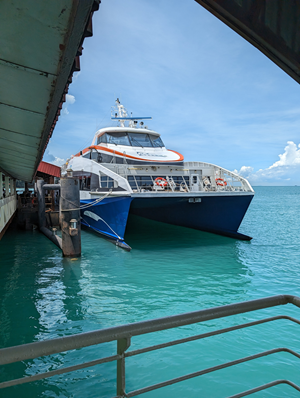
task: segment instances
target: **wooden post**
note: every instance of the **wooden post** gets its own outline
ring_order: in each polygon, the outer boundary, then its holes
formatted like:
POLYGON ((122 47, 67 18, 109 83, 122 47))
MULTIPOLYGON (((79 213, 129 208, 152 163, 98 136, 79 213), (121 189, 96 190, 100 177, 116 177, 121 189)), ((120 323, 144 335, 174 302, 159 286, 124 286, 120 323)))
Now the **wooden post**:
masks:
POLYGON ((69 257, 76 257, 81 256, 81 233, 80 210, 79 181, 77 178, 69 177, 62 177, 60 180, 61 187, 60 206, 60 220, 62 235, 62 247, 63 255, 69 257))

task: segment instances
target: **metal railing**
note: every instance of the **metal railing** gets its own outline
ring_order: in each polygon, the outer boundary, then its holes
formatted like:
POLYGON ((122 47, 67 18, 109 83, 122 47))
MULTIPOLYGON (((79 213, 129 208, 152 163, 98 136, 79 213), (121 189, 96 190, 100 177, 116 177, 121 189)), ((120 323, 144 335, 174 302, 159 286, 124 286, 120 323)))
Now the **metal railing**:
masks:
POLYGON ((223 175, 227 181, 227 177, 231 177, 235 184, 231 186, 236 190, 241 190, 247 192, 254 192, 254 191, 249 182, 243 177, 237 174, 219 166, 210 163, 200 162, 185 162, 185 167, 192 169, 195 167, 201 167, 204 175, 206 174, 211 176, 213 178, 219 177, 223 178, 223 175), (210 170, 212 169, 213 171, 213 176, 210 170), (236 186, 237 183, 241 185, 236 186))
MULTIPOLYGON (((117 383, 117 397, 132 397, 176 383, 253 360, 280 352, 286 352, 300 359, 300 354, 288 348, 276 348, 228 362, 202 370, 126 393, 125 362, 126 358, 152 351, 229 332, 283 319, 285 319, 300 325, 300 321, 289 316, 282 315, 266 318, 251 322, 237 325, 190 337, 127 352, 133 337, 141 335, 206 321, 287 304, 292 304, 300 308, 300 298, 292 295, 279 295, 271 297, 233 304, 162 318, 94 331, 65 337, 6 348, 0 350, 0 365, 18 362, 39 357, 81 348, 98 344, 115 341, 117 342, 117 354, 76 365, 0 383, 0 388, 3 388, 39 380, 108 362, 117 361, 116 379, 117 383)), ((279 384, 287 384, 300 392, 300 387, 291 381, 279 379, 232 396, 230 398, 243 397, 279 384)))

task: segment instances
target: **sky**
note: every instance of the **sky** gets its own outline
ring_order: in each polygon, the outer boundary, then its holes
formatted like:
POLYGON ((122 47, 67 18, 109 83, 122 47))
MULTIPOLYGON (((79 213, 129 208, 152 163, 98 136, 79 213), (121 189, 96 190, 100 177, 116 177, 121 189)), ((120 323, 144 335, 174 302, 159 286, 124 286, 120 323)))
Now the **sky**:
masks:
POLYGON ((111 108, 118 97, 127 110, 135 116, 153 116, 146 126, 160 133, 167 148, 183 153, 186 161, 202 161, 215 164, 246 177, 252 185, 300 185, 300 87, 296 82, 259 51, 193 0, 102 0, 99 10, 93 15, 93 37, 85 39, 83 54, 80 58, 81 71, 74 74, 63 110, 42 160, 60 165, 69 157, 90 145, 96 131, 101 128, 116 125, 110 119, 111 108))

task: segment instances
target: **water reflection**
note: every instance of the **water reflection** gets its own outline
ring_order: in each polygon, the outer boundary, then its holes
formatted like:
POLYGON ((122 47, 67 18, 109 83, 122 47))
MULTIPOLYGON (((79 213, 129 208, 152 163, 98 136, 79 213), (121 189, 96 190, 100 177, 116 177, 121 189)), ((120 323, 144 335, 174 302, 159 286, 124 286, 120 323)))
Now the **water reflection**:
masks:
POLYGON ((83 287, 85 296, 92 300, 92 304, 87 311, 88 317, 93 317, 105 327, 194 310, 224 303, 224 299, 230 302, 238 300, 245 296, 249 285, 248 270, 239 257, 236 240, 199 231, 159 223, 148 220, 138 220, 138 229, 131 218, 126 233, 126 240, 134 249, 129 253, 125 252, 94 234, 83 233, 83 258, 88 255, 89 261, 85 267, 83 287), (88 287, 85 285, 88 278, 88 287))
MULTIPOLYGON (((42 298, 37 277, 41 268, 49 265, 47 256, 45 259, 45 253, 51 256, 53 248, 52 244, 36 231, 31 232, 17 231, 12 228, 5 235, 0 243, 1 259, 0 302, 0 344, 1 348, 28 343, 38 340, 40 335, 44 335, 48 329, 46 324, 42 322, 43 314, 40 312, 38 303, 42 298)), ((48 389, 49 381, 42 382, 8 388, 1 392, 1 397, 5 398, 24 397, 32 396, 37 397, 42 396, 48 389)), ((0 380, 3 381, 21 377, 27 374, 31 374, 37 371, 33 360, 0 367, 0 380), (31 367, 34 367, 34 371, 30 372, 31 367)), ((57 396, 51 393, 46 396, 57 396)))
POLYGON ((0 303, 0 309, 1 313, 0 322, 0 346, 3 347, 20 344, 34 340, 36 331, 38 324, 39 314, 35 307, 34 302, 32 299, 33 292, 31 288, 34 284, 35 275, 31 272, 32 270, 31 265, 26 262, 27 252, 28 247, 22 238, 27 236, 25 233, 13 238, 13 234, 7 233, 0 243, 1 256, 0 303), (22 330, 25 322, 27 326, 26 331, 22 330))
POLYGON ((63 264, 62 281, 64 288, 64 294, 63 303, 64 311, 66 318, 70 321, 75 322, 79 322, 83 320, 85 316, 85 310, 83 305, 84 297, 82 294, 82 291, 80 282, 82 278, 81 259, 63 259, 62 266, 63 264))
POLYGON ((150 220, 134 215, 130 215, 128 221, 126 232, 126 238, 133 245, 133 249, 137 248, 141 250, 151 251, 153 248, 160 250, 179 248, 193 248, 197 247, 227 245, 232 246, 235 240, 230 238, 205 232, 200 231, 193 229, 171 225, 150 220))

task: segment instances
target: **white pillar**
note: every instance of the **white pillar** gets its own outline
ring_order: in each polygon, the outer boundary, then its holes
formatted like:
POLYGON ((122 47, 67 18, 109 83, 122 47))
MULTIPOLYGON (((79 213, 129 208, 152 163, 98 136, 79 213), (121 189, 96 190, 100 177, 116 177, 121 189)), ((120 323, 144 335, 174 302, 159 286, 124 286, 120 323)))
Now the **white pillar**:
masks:
POLYGON ((3 187, 2 176, 2 172, 0 172, 0 199, 4 198, 3 197, 3 187))
POLYGON ((10 182, 11 188, 11 195, 15 195, 16 191, 16 180, 12 179, 11 180, 11 184, 10 182))
POLYGON ((5 196, 8 197, 10 195, 9 190, 9 182, 10 178, 7 176, 5 176, 5 196))

